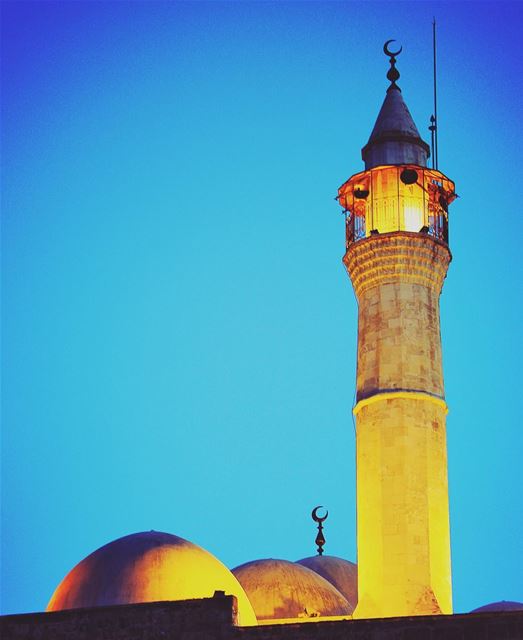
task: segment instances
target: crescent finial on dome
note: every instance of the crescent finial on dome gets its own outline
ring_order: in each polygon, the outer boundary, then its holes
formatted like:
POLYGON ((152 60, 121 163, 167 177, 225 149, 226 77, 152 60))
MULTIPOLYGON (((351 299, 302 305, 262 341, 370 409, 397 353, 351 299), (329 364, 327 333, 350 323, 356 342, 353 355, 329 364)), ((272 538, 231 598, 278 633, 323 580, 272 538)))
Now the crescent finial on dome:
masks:
POLYGON ((327 518, 329 513, 327 509, 324 516, 318 516, 318 510, 324 507, 320 505, 313 509, 311 516, 314 521, 318 524, 318 533, 316 537, 315 542, 317 546, 318 555, 322 556, 323 552, 323 547, 326 541, 323 532, 323 523, 327 518))

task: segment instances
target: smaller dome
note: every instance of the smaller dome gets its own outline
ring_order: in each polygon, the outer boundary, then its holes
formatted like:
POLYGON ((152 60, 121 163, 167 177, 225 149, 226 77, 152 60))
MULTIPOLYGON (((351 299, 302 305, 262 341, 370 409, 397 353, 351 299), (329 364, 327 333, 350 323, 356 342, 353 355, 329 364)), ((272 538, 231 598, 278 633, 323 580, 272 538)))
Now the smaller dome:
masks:
POLYGON ((338 557, 326 555, 316 555, 298 560, 297 563, 310 569, 317 573, 333 585, 347 600, 351 607, 351 613, 355 608, 358 601, 358 590, 357 565, 347 560, 338 557))
POLYGON ((515 611, 523 610, 523 603, 519 602, 511 601, 500 601, 498 602, 490 603, 475 609, 471 611, 471 613, 492 612, 515 611))
POLYGON ((245 591, 254 609, 258 621, 281 619, 301 619, 350 615, 352 608, 348 601, 333 585, 318 574, 304 566, 289 561, 273 559, 261 559, 238 566, 232 571, 245 591))
POLYGON ((215 591, 223 591, 227 594, 235 595, 238 601, 238 620, 241 625, 253 625, 257 623, 252 606, 240 584, 227 567, 208 551, 178 536, 154 531, 126 535, 101 547, 86 557, 71 570, 57 587, 47 606, 47 611, 161 601, 172 601, 213 597, 215 591))

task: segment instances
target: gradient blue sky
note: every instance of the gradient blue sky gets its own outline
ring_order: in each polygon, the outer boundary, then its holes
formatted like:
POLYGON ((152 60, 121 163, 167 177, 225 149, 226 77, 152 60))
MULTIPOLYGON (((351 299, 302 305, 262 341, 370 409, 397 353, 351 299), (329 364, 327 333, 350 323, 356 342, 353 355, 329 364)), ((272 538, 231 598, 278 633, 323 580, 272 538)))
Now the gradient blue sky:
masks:
POLYGON ((314 553, 311 507, 322 503, 331 510, 326 526, 326 552, 355 560, 355 447, 351 408, 354 400, 357 317, 355 298, 341 262, 344 246, 343 218, 334 198, 338 186, 362 167, 361 154, 385 94, 387 61, 380 49, 386 39, 397 38, 405 48, 398 60, 403 94, 424 137, 431 110, 431 19, 435 14, 439 27, 440 168, 455 180, 460 198, 451 208, 450 240, 454 258, 442 295, 442 332, 447 398, 454 602, 460 612, 500 599, 523 600, 521 336, 522 298, 521 131, 523 3, 355 2, 191 2, 3 2, 3 147, 3 290, 2 612, 41 611, 64 574, 88 553, 116 537, 152 528, 178 534, 206 547, 230 567, 261 556, 297 559, 314 553))

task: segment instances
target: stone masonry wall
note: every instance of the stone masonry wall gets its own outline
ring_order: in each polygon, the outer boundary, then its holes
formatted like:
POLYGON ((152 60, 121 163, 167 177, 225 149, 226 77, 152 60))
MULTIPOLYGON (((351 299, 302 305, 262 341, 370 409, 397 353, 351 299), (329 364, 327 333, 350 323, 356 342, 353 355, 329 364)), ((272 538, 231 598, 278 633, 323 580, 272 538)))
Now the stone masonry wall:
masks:
POLYGON ((403 390, 423 391, 440 397, 444 396, 439 315, 439 294, 430 288, 416 283, 390 282, 361 292, 359 303, 357 386, 357 401, 382 391, 403 390))
POLYGON ((427 616, 366 620, 357 620, 250 627, 237 627, 234 623, 234 597, 228 596, 220 599, 216 598, 190 601, 137 604, 58 612, 25 614, 0 617, 0 637, 4 640, 523 640, 523 612, 482 613, 447 616, 427 616))
POLYGON ((358 300, 358 341, 356 425, 357 438, 358 588, 359 598, 354 617, 365 619, 396 615, 452 614, 452 603, 445 425, 446 407, 444 393, 439 313, 439 296, 451 257, 447 245, 423 233, 396 232, 375 235, 350 245, 344 260, 358 300))
POLYGON ((225 595, 212 598, 174 602, 166 602, 135 604, 6 616, 0 618, 0 639, 5 640, 161 640, 171 639, 182 640, 225 640, 231 638, 237 619, 237 602, 235 597, 225 595))

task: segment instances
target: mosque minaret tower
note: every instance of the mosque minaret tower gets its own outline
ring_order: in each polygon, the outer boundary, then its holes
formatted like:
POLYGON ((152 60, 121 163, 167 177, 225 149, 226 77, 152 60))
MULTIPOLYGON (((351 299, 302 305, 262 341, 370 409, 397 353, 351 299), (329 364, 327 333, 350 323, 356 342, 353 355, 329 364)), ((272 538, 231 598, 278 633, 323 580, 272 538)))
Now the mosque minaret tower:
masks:
POLYGON ((338 200, 346 213, 346 252, 343 259, 358 301, 358 343, 355 418, 356 424, 357 478, 358 605, 353 617, 361 618, 452 613, 452 599, 446 440, 446 406, 443 380, 439 312, 439 297, 451 258, 448 242, 448 206, 456 196, 453 182, 434 168, 426 168, 431 149, 421 138, 397 84, 400 75, 395 66, 397 53, 389 50, 390 41, 383 47, 392 64, 387 76, 391 83, 367 144, 362 150, 365 170, 351 177, 339 190, 338 200))

